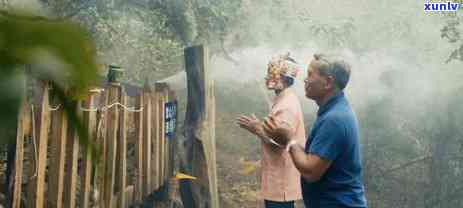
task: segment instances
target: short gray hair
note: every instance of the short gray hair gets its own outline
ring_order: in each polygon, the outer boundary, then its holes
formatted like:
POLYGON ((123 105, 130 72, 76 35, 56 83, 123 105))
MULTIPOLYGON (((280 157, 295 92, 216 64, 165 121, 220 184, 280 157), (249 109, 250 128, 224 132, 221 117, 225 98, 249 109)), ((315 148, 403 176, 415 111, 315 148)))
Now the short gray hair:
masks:
POLYGON ((347 85, 349 81, 351 72, 351 66, 346 62, 340 59, 335 58, 326 56, 327 55, 319 54, 314 54, 314 59, 310 64, 310 66, 316 68, 322 76, 332 76, 334 79, 337 88, 341 90, 343 90, 347 85))

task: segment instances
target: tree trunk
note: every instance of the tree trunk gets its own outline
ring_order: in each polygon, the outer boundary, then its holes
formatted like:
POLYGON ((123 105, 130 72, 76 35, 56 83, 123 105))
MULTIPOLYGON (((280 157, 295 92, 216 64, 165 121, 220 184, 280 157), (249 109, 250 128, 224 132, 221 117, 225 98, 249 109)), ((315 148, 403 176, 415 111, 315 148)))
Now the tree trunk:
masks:
POLYGON ((187 75, 188 89, 188 98, 184 129, 184 141, 180 140, 181 143, 180 147, 185 148, 181 163, 181 170, 199 179, 189 182, 181 181, 181 187, 182 199, 185 207, 200 208, 218 208, 218 200, 215 143, 215 123, 214 119, 215 115, 215 106, 213 90, 213 83, 208 79, 207 68, 208 59, 207 50, 201 46, 196 46, 185 49, 185 62, 187 75))

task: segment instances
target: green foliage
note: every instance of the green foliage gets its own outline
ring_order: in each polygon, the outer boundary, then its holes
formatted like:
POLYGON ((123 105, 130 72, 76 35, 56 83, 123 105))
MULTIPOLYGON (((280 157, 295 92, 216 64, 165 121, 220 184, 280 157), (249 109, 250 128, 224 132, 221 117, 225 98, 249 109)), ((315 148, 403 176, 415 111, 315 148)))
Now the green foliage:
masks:
POLYGON ((147 76, 152 80, 158 80, 169 76, 181 70, 182 56, 182 44, 175 39, 174 35, 166 25, 168 20, 166 16, 159 9, 143 7, 132 4, 115 8, 102 14, 96 7, 91 7, 77 15, 76 18, 85 28, 92 32, 92 39, 96 41, 97 52, 100 61, 109 64, 114 64, 122 66, 126 71, 125 81, 142 84, 147 76))
MULTIPOLYGON (((49 82, 53 85, 53 89, 68 116, 70 125, 74 125, 78 132, 81 143, 85 145, 89 141, 85 130, 76 113, 76 99, 87 93, 88 87, 96 83, 97 67, 95 57, 95 49, 84 30, 75 24, 63 21, 52 21, 44 18, 26 14, 12 13, 1 11, 0 16, 0 61, 1 73, 0 104, 3 108, 0 126, 1 132, 11 132, 8 138, 15 134, 15 127, 20 100, 24 97, 24 74, 31 76, 43 82, 49 82), (23 69, 23 65, 35 65, 27 71, 23 69)), ((96 155, 96 149, 92 152, 96 155)))
POLYGON ((0 57, 1 55, 0 65, 5 67, 4 71, 10 75, 14 73, 12 70, 17 66, 25 64, 39 64, 46 59, 43 53, 48 53, 63 63, 63 68, 57 69, 35 68, 30 72, 42 80, 50 80, 62 88, 66 87, 72 97, 77 98, 84 93, 91 84, 95 84, 97 68, 95 57, 95 50, 93 45, 82 28, 75 24, 67 22, 57 21, 51 21, 43 18, 22 14, 13 14, 2 12, 0 16, 0 57))
POLYGON ((324 23, 320 23, 311 25, 309 29, 311 36, 315 38, 320 41, 326 42, 328 46, 332 48, 341 47, 350 47, 352 42, 352 36, 355 29, 354 20, 351 18, 346 20, 335 23, 328 24, 324 23))
POLYGON ((463 40, 461 35, 462 33, 463 28, 461 24, 461 21, 463 17, 457 13, 457 14, 450 16, 446 23, 446 24, 441 30, 441 38, 443 38, 456 47, 450 54, 447 60, 445 61, 448 63, 453 60, 463 61, 463 40))

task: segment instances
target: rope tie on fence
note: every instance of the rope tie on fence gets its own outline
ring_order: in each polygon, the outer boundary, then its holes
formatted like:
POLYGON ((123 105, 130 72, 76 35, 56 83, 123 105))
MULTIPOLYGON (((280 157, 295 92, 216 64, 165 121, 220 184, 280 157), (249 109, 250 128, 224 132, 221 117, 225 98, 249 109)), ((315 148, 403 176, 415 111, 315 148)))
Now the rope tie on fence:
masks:
POLYGON ((61 105, 62 104, 59 104, 55 107, 53 107, 49 106, 49 111, 55 111, 59 109, 60 109, 61 105))
POLYGON ((98 108, 85 108, 81 106, 80 105, 79 109, 84 112, 94 112, 98 111, 98 108))
POLYGON ((95 108, 86 108, 80 107, 80 110, 88 112, 94 112, 99 110, 102 111, 106 111, 115 106, 119 106, 125 109, 126 111, 131 112, 141 112, 143 111, 143 107, 142 107, 139 109, 135 109, 135 107, 129 107, 122 104, 118 102, 116 102, 109 105, 105 106, 104 105, 101 109, 95 108))
POLYGON ((129 107, 122 104, 118 102, 114 102, 116 103, 113 103, 107 106, 102 107, 101 111, 105 111, 115 106, 119 106, 125 109, 126 111, 131 112, 142 112, 143 108, 141 107, 140 109, 136 109, 133 107, 129 107))

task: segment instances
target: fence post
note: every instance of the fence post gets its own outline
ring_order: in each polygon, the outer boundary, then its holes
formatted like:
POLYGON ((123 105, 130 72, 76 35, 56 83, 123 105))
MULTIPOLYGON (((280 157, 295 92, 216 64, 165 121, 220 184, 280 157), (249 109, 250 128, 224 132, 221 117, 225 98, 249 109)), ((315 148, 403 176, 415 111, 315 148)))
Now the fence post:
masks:
POLYGON ((143 115, 143 146, 144 144, 143 151, 143 172, 142 170, 144 188, 143 189, 143 196, 147 196, 151 192, 152 188, 151 179, 151 133, 152 124, 151 126, 152 121, 151 119, 152 111, 152 107, 151 103, 152 101, 151 94, 151 90, 147 81, 143 91, 143 103, 144 101, 143 107, 146 111, 143 115))
POLYGON ((108 104, 113 106, 107 109, 107 125, 106 132, 107 130, 106 145, 106 149, 104 183, 104 188, 103 195, 105 207, 114 207, 113 205, 114 201, 113 200, 114 193, 115 175, 116 156, 117 144, 117 135, 119 115, 119 106, 112 104, 114 104, 120 101, 121 88, 120 86, 111 84, 108 88, 107 100, 108 104))
POLYGON ((88 208, 89 206, 90 192, 91 194, 92 162, 91 145, 93 145, 94 138, 96 138, 96 107, 95 103, 96 93, 91 91, 88 97, 83 102, 83 107, 87 109, 83 116, 83 121, 88 133, 87 132, 89 141, 84 148, 82 154, 83 158, 82 159, 82 175, 80 195, 80 208, 88 208))
MULTIPOLYGON (((184 202, 185 204, 190 203, 194 204, 194 207, 203 207, 218 208, 217 176, 216 169, 214 127, 212 122, 214 122, 214 105, 213 98, 212 83, 208 78, 208 50, 202 46, 193 46, 185 49, 185 64, 187 76, 188 94, 187 110, 185 120, 185 151, 186 155, 182 159, 183 168, 191 175, 198 177, 198 180, 185 184, 190 184, 191 191, 188 195, 191 201, 184 202)), ((183 191, 189 193, 188 187, 181 186, 183 191)))
MULTIPOLYGON (((178 109, 178 105, 177 107, 175 116, 176 117, 170 118, 175 120, 171 123, 174 125, 174 135, 170 139, 168 149, 169 147, 169 158, 168 165, 169 163, 168 175, 167 180, 170 181, 170 179, 174 176, 174 172, 176 172, 178 167, 177 164, 176 152, 177 150, 176 146, 179 144, 177 144, 176 133, 177 123, 178 109)), ((169 102, 176 102, 177 100, 175 93, 173 90, 169 90, 168 94, 169 102)))
MULTIPOLYGON (((135 181, 134 192, 134 200, 137 204, 142 202, 143 194, 143 158, 143 116, 146 112, 145 108, 141 112, 137 112, 135 115, 135 127, 136 133, 135 137, 136 141, 135 146, 136 144, 135 151, 136 168, 137 172, 135 181)), ((141 94, 136 97, 135 106, 138 110, 143 108, 143 94, 141 94)))
POLYGON ((65 153, 67 137, 67 133, 68 123, 63 107, 59 107, 57 110, 52 112, 52 116, 51 141, 50 139, 51 147, 51 157, 49 186, 49 190, 50 198, 48 206, 54 208, 62 208, 63 206, 64 173, 65 153))
MULTIPOLYGON (((69 136, 67 140, 66 161, 66 168, 64 198, 64 207, 69 208, 74 208, 76 203, 77 176, 78 167, 79 149, 78 134, 76 129, 72 128, 68 134, 69 136)), ((81 104, 81 101, 78 101, 76 106, 77 106, 76 112, 78 117, 82 119, 82 112, 80 108, 81 104)))
POLYGON ((108 120, 107 118, 108 114, 107 110, 102 109, 103 107, 108 105, 108 90, 103 88, 103 92, 99 98, 99 105, 100 111, 97 112, 97 134, 95 143, 98 145, 98 149, 100 153, 98 156, 100 158, 96 158, 98 162, 96 164, 94 176, 96 181, 94 182, 96 187, 96 192, 97 194, 93 196, 94 203, 98 205, 98 207, 105 208, 105 194, 104 196, 105 184, 106 161, 107 139, 107 124, 108 120))
POLYGON ((162 138, 164 143, 163 147, 164 157, 163 163, 162 182, 163 186, 167 186, 168 184, 169 172, 170 166, 169 162, 170 158, 170 151, 169 147, 171 142, 166 136, 166 127, 167 129, 166 122, 166 114, 167 112, 166 105, 169 101, 169 88, 166 84, 162 92, 163 93, 162 112, 162 118, 161 122, 163 123, 163 128, 162 130, 163 134, 162 138))
POLYGON ((37 145, 37 155, 35 167, 36 173, 35 181, 31 182, 31 189, 30 196, 28 196, 30 203, 27 205, 36 208, 42 208, 44 205, 45 179, 45 175, 47 160, 48 128, 50 120, 49 105, 49 87, 48 83, 42 83, 41 89, 39 127, 37 131, 38 138, 37 145))
POLYGON ((165 124, 164 120, 165 116, 165 108, 166 96, 165 91, 167 87, 166 83, 156 83, 155 85, 157 101, 157 119, 156 117, 157 126, 156 124, 157 134, 156 140, 157 146, 158 156, 156 159, 158 166, 156 173, 157 180, 157 185, 156 189, 158 189, 164 185, 165 179, 164 181, 165 175, 165 165, 166 151, 165 144, 166 146, 165 133, 165 124))
POLYGON ((160 185, 160 156, 161 158, 160 143, 161 129, 160 124, 161 126, 160 119, 160 105, 159 103, 160 95, 158 91, 158 87, 156 83, 155 85, 155 91, 152 95, 153 99, 153 106, 152 113, 153 119, 153 124, 152 143, 152 179, 153 183, 152 181, 153 190, 155 190, 159 189, 160 185))
MULTIPOLYGON (((117 207, 122 208, 127 207, 126 200, 126 183, 127 161, 127 126, 128 112, 125 108, 120 108, 119 129, 117 149, 117 176, 117 181, 116 186, 119 193, 117 204, 117 207)), ((122 88, 121 93, 121 104, 127 106, 127 96, 124 90, 122 88)))
POLYGON ((27 115, 28 111, 27 100, 23 99, 20 107, 18 123, 17 130, 15 158, 14 167, 14 181, 12 199, 12 208, 20 208, 21 206, 22 177, 23 169, 24 147, 24 138, 26 126, 30 124, 27 123, 27 115))
MULTIPOLYGON (((169 184, 168 191, 169 191, 168 196, 168 208, 183 207, 182 201, 180 197, 179 186, 179 180, 174 178, 174 174, 179 171, 179 164, 180 166, 178 155, 179 155, 178 148, 177 132, 178 110, 178 105, 174 116, 170 118, 175 120, 172 123, 174 126, 172 138, 170 138, 169 152, 170 152, 169 156, 169 160, 168 164, 170 164, 168 171, 168 180, 169 184)), ((177 102, 176 94, 173 90, 169 90, 169 102, 177 102)))

